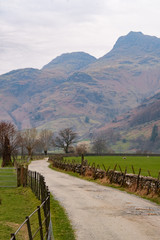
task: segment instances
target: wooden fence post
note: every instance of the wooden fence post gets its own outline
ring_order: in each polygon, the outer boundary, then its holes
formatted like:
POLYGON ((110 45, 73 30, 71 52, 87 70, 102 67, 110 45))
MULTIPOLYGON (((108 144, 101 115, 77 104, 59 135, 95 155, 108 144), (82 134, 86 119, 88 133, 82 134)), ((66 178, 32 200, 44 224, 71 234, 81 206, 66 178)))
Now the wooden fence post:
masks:
POLYGON ((37 192, 38 198, 40 201, 40 174, 38 172, 37 177, 37 184, 38 182, 37 186, 37 190, 38 194, 37 192))
POLYGON ((28 232, 29 240, 33 240, 32 235, 30 223, 29 217, 28 216, 26 217, 27 221, 27 226, 28 232))
POLYGON ((100 169, 100 165, 98 163, 97 168, 98 169, 100 169))
POLYGON ((34 179, 34 184, 35 188, 34 186, 34 192, 37 197, 37 174, 35 170, 34 176, 35 174, 34 179))
POLYGON ((151 185, 151 180, 148 185, 147 194, 148 195, 150 191, 151 185))
POLYGON ((151 176, 151 174, 149 170, 148 171, 148 175, 151 176))
POLYGON ((82 154, 81 157, 81 164, 83 167, 84 161, 84 154, 82 154))
POLYGON ((21 175, 20 177, 21 173, 21 169, 19 168, 17 168, 17 186, 18 188, 21 184, 21 179, 20 181, 21 175))
POLYGON ((28 168, 24 168, 24 173, 23 186, 26 187, 27 186, 28 178, 28 168))
POLYGON ((104 164, 102 164, 103 167, 106 173, 106 168, 104 164))
POLYGON ((11 239, 14 240, 16 240, 15 234, 13 232, 11 235, 11 239))
POLYGON ((125 177, 127 172, 127 168, 126 166, 125 171, 123 174, 123 178, 122 181, 121 186, 124 186, 125 177))
POLYGON ((134 175, 135 173, 134 166, 132 164, 132 169, 134 175))
POLYGON ((32 172, 30 172, 30 186, 33 191, 33 185, 32 176, 32 172))
POLYGON ((117 165, 117 163, 114 167, 111 178, 110 179, 110 183, 112 184, 115 171, 116 169, 117 165))
POLYGON ((160 171, 158 174, 157 182, 156 180, 155 187, 155 193, 159 192, 158 191, 158 187, 160 175, 160 171))
POLYGON ((120 165, 118 165, 121 172, 122 174, 122 170, 120 165))
POLYGON ((109 166, 106 172, 106 176, 108 176, 108 171, 109 173, 110 166, 109 166))
POLYGON ((141 171, 141 169, 140 167, 137 179, 137 183, 136 192, 138 190, 139 184, 140 175, 141 171))
POLYGON ((37 209, 38 207, 38 217, 40 230, 40 234, 41 240, 43 240, 43 235, 42 222, 41 215, 40 208, 38 205, 37 209))

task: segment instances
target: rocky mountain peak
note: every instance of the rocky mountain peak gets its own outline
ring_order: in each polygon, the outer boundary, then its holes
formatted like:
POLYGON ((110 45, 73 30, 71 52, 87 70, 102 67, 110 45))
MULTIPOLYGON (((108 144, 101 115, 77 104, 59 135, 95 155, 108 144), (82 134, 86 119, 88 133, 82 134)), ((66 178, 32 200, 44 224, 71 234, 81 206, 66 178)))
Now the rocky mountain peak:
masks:
POLYGON ((61 66, 63 67, 67 65, 73 70, 79 70, 81 68, 85 67, 89 64, 94 63, 92 62, 96 61, 96 58, 92 56, 91 55, 84 52, 73 52, 71 53, 65 53, 57 57, 50 62, 42 68, 42 70, 51 69, 53 69, 57 67, 57 66, 61 66))
POLYGON ((122 36, 120 37, 115 44, 113 48, 109 53, 104 56, 105 58, 109 58, 120 55, 123 56, 136 56, 140 55, 151 54, 155 56, 159 56, 160 52, 160 39, 156 37, 147 35, 145 35, 141 32, 134 32, 132 31, 127 34, 128 35, 122 36))

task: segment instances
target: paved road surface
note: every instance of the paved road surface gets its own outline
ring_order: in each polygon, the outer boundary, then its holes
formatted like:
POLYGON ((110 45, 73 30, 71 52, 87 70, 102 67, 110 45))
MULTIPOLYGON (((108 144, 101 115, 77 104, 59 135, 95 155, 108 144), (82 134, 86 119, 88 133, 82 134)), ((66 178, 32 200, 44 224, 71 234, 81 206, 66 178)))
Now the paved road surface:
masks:
POLYGON ((50 191, 63 206, 66 210, 73 226, 76 231, 77 240, 160 240, 160 208, 158 205, 132 195, 117 190, 112 188, 100 186, 100 185, 83 180, 49 169, 47 160, 40 160, 38 161, 34 161, 30 164, 29 169, 41 173, 45 178, 50 191))

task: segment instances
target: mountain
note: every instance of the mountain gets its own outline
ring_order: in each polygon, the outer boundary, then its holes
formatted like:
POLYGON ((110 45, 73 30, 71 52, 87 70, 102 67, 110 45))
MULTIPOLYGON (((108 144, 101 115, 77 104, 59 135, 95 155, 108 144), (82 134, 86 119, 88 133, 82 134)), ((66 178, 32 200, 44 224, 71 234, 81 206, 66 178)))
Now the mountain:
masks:
POLYGON ((47 64, 42 68, 42 71, 46 73, 50 73, 55 77, 59 79, 60 78, 64 79, 68 78, 69 75, 76 71, 78 71, 82 69, 90 64, 94 63, 96 60, 96 58, 86 53, 82 52, 72 52, 74 53, 68 53, 62 54, 62 55, 57 57, 47 64))
MULTIPOLYGON (((157 139, 157 142, 154 143, 150 141, 151 136, 153 128, 156 124, 160 130, 160 93, 158 93, 153 96, 149 98, 143 100, 143 101, 138 107, 134 108, 126 113, 118 116, 111 122, 110 123, 103 126, 103 127, 97 130, 100 132, 110 132, 112 129, 112 132, 120 134, 121 138, 121 139, 115 146, 111 146, 113 147, 115 151, 126 152, 135 152, 138 150, 149 152, 153 152, 158 153, 160 152, 159 147, 159 142, 160 138, 157 139)), ((160 131, 159 133, 159 138, 160 136, 160 131)))
POLYGON ((103 126, 122 114, 139 105, 146 98, 160 92, 160 39, 155 37, 145 35, 139 32, 131 32, 125 36, 119 38, 110 52, 98 59, 84 52, 66 53, 54 59, 40 70, 36 69, 23 69, 15 70, 0 76, 1 87, 0 92, 1 97, 0 104, 0 112, 1 110, 0 120, 7 120, 11 121, 20 129, 32 127, 47 128, 57 131, 65 127, 73 127, 81 136, 85 137, 95 129, 103 126))
MULTIPOLYGON (((140 32, 134 33, 136 32, 130 32, 127 36, 123 36, 118 39, 113 48, 110 52, 106 54, 103 58, 110 59, 112 58, 117 59, 117 56, 125 57, 130 58, 134 58, 138 60, 141 58, 147 57, 147 55, 151 55, 151 59, 153 57, 159 57, 160 53, 160 42, 159 38, 146 35, 140 32)), ((141 62, 138 63, 142 64, 141 62)))
POLYGON ((125 130, 129 131, 129 129, 142 127, 143 125, 147 126, 146 125, 152 124, 158 121, 160 121, 160 93, 158 93, 153 96, 149 98, 143 100, 141 104, 138 106, 123 114, 118 116, 114 119, 110 123, 103 126, 103 129, 113 127, 111 128, 118 129, 127 129, 125 130))

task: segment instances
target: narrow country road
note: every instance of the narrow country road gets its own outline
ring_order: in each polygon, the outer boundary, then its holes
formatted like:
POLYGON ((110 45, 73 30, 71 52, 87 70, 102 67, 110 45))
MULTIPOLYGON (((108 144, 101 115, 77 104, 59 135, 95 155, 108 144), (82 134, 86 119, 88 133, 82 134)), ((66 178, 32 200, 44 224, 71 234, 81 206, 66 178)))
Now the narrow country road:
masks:
POLYGON ((59 172, 54 171, 48 168, 48 164, 47 160, 41 160, 37 161, 33 161, 29 166, 30 170, 39 172, 44 176, 50 191, 56 198, 63 205, 67 212, 73 226, 76 232, 77 240, 160 240, 160 207, 157 205, 146 200, 140 198, 112 188, 100 186, 100 185, 73 177, 59 172))

